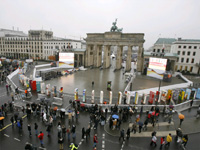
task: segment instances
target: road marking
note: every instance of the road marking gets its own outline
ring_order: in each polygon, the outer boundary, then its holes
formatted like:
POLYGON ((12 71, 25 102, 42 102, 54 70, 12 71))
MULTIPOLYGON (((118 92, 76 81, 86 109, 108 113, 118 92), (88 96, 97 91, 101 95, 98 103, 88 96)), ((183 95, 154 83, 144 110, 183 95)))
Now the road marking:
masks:
POLYGON ((14 139, 14 140, 19 141, 21 141, 19 139, 15 138, 14 139))
POLYGON ((4 136, 9 137, 9 135, 5 134, 4 135, 4 136))
POLYGON ((102 140, 103 138, 102 143, 102 150, 104 150, 105 146, 105 140, 104 142, 105 134, 102 134, 102 140))

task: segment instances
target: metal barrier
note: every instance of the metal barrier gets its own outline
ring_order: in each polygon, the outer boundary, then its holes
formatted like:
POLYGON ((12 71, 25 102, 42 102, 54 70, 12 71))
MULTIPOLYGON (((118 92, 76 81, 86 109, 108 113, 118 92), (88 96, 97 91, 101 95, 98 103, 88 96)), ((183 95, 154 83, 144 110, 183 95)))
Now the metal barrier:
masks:
MULTIPOLYGON (((161 112, 163 111, 164 107, 169 108, 170 105, 117 105, 118 108, 131 107, 135 106, 138 112, 142 109, 140 108, 143 107, 143 112, 149 111, 152 107, 157 106, 158 106, 161 112)), ((189 100, 180 104, 174 105, 172 106, 174 106, 174 110, 178 112, 185 110, 190 108, 190 104, 191 100, 189 100)), ((106 108, 110 109, 112 109, 110 108, 115 106, 115 104, 96 104, 101 107, 103 108, 101 109, 106 109, 106 108)), ((194 100, 193 103, 193 107, 196 107, 200 105, 200 100, 194 100)), ((93 104, 89 104, 85 103, 84 102, 85 106, 90 107, 95 105, 93 104)))
POLYGON ((53 100, 52 105, 62 106, 63 104, 63 99, 62 98, 54 97, 53 96, 53 100))

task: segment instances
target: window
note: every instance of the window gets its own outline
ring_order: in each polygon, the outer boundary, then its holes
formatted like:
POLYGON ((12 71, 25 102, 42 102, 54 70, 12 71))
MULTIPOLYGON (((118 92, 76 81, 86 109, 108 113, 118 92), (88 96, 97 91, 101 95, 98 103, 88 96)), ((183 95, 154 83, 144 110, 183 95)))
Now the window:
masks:
POLYGON ((181 45, 179 45, 178 48, 181 48, 181 45))
POLYGON ((180 55, 180 51, 178 51, 178 55, 180 55))
POLYGON ((188 50, 187 55, 190 56, 190 51, 189 52, 188 50))
POLYGON ((177 58, 177 62, 179 62, 179 58, 177 58))
POLYGON ((189 46, 189 49, 191 49, 191 46, 189 46))
POLYGON ((197 49, 197 46, 194 46, 194 49, 197 49))
POLYGON ((187 66, 185 66, 185 71, 187 71, 187 66))
POLYGON ((194 67, 190 67, 190 72, 192 72, 193 68, 194 67))
POLYGON ((157 52, 160 52, 160 49, 157 49, 157 52))
POLYGON ((194 57, 191 62, 192 63, 194 63, 194 57))
POLYGON ((184 58, 181 58, 181 62, 184 62, 184 58))
POLYGON ((175 69, 176 72, 178 67, 178 66, 176 64, 175 69))
POLYGON ((186 61, 187 64, 189 62, 189 58, 187 58, 186 61))
POLYGON ((186 46, 182 47, 185 49, 186 49, 186 46))
POLYGON ((185 51, 184 52, 183 50, 182 55, 185 55, 185 51))
POLYGON ((182 66, 180 66, 180 71, 182 71, 182 66))
POLYGON ((197 55, 196 54, 196 52, 193 52, 193 56, 197 55))

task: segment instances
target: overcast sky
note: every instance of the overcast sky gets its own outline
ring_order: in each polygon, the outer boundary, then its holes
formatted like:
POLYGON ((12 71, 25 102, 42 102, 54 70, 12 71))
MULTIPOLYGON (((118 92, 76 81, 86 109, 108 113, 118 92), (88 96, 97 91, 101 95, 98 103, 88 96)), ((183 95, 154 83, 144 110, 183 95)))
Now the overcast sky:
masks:
POLYGON ((102 33, 110 30, 113 21, 118 17, 117 27, 122 28, 124 33, 145 33, 145 41, 144 48, 146 49, 153 45, 159 37, 171 38, 175 38, 179 37, 193 39, 200 39, 200 0, 0 0, 0 28, 12 29, 13 25, 17 30, 17 26, 21 30, 28 34, 28 29, 40 29, 51 30, 54 32, 54 36, 60 37, 73 38, 86 37, 86 33, 102 33))

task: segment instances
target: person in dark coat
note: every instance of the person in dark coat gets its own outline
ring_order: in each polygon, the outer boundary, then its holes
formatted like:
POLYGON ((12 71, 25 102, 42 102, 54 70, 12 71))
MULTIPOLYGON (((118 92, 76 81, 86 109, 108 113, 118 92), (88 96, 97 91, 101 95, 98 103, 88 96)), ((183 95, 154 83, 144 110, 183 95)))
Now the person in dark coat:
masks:
POLYGON ((29 123, 28 126, 29 136, 33 135, 31 133, 31 125, 29 123))
POLYGON ((119 141, 120 141, 122 137, 123 141, 125 140, 124 137, 124 129, 122 129, 120 133, 119 141))
POLYGON ((85 128, 83 126, 82 131, 82 139, 84 139, 85 133, 85 128))
POLYGON ((58 140, 59 148, 60 150, 64 150, 63 145, 64 140, 61 136, 58 140))
POLYGON ((127 141, 130 137, 130 128, 128 128, 127 131, 126 136, 127 134, 127 141))

